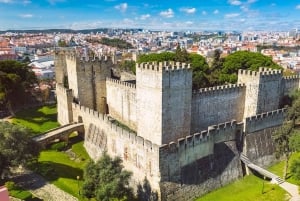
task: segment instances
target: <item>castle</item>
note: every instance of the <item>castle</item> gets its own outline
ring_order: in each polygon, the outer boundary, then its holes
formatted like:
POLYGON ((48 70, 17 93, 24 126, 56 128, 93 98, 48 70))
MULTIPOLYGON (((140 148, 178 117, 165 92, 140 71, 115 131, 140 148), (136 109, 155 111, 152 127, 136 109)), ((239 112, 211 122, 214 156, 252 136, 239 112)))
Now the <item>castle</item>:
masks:
POLYGON ((227 85, 201 89, 197 91, 192 91, 192 70, 189 64, 172 62, 150 63, 143 63, 136 66, 136 81, 121 81, 111 78, 111 69, 114 60, 108 56, 97 58, 83 58, 73 51, 57 51, 55 54, 57 106, 59 123, 63 125, 73 122, 84 122, 85 136, 84 145, 91 158, 97 160, 105 150, 112 156, 120 156, 123 160, 124 167, 133 172, 132 185, 137 185, 147 178, 153 190, 157 191, 160 200, 191 200, 241 177, 245 174, 246 169, 240 161, 240 154, 243 153, 258 165, 267 166, 274 160, 274 146, 271 139, 272 131, 282 124, 284 117, 284 109, 279 109, 281 99, 291 91, 299 88, 299 76, 283 77, 282 71, 260 68, 258 72, 243 70, 238 71, 238 83, 234 85, 227 85), (68 88, 63 87, 66 78, 68 82, 68 88))

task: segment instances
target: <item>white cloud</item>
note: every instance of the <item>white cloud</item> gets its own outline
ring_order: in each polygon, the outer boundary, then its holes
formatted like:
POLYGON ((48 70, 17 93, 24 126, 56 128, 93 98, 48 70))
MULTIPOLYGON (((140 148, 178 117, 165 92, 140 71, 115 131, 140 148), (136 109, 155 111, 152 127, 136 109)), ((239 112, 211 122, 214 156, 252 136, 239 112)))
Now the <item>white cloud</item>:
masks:
POLYGON ((202 11, 202 15, 207 15, 207 12, 206 11, 202 11))
POLYGON ((195 23, 191 21, 186 21, 185 24, 188 25, 193 25, 195 23))
POLYGON ((247 6, 241 6, 240 9, 245 12, 248 12, 249 11, 249 7, 247 6))
POLYGON ((228 14, 227 15, 226 13, 225 18, 232 18, 240 16, 240 14, 238 13, 230 13, 228 14))
POLYGON ((238 6, 242 4, 242 2, 238 0, 228 0, 228 3, 235 6, 238 6))
POLYGON ((0 0, 0 3, 12 3, 14 1, 10 0, 0 0))
POLYGON ((174 17, 174 13, 172 9, 171 8, 167 9, 169 10, 163 11, 160 12, 160 16, 167 18, 171 18, 174 17))
POLYGON ((300 9, 300 5, 299 3, 296 7, 296 9, 300 9))
POLYGON ((215 9, 217 10, 213 10, 215 11, 212 13, 217 14, 219 13, 219 10, 215 9))
POLYGON ((188 14, 194 14, 196 12, 196 8, 181 8, 180 11, 183 12, 187 13, 188 14))
POLYGON ((21 18, 32 18, 34 16, 31 14, 23 14, 19 15, 21 18))
POLYGON ((122 3, 120 4, 115 6, 115 9, 120 10, 122 12, 126 12, 127 8, 128 8, 128 4, 126 3, 122 3))
POLYGON ((145 20, 151 17, 151 15, 149 14, 143 14, 145 15, 141 15, 140 19, 143 20, 145 20))

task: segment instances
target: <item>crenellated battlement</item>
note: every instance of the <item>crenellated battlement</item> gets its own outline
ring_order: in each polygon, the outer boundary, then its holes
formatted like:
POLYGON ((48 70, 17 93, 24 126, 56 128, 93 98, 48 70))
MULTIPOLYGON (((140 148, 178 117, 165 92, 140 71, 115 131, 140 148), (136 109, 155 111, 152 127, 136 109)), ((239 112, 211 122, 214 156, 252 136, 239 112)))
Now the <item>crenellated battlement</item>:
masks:
POLYGON ((245 84, 230 84, 228 85, 224 85, 212 87, 205 88, 201 88, 198 90, 194 90, 193 92, 193 96, 205 95, 212 94, 219 94, 228 93, 228 92, 244 90, 246 86, 245 84))
POLYGON ((256 121, 254 122, 265 120, 267 118, 275 118, 273 117, 277 118, 279 116, 284 116, 284 115, 286 111, 286 109, 284 108, 282 109, 280 109, 264 113, 256 115, 249 117, 246 118, 246 122, 251 122, 256 121))
POLYGON ((200 133, 196 133, 192 135, 187 136, 184 138, 180 138, 175 142, 170 142, 169 144, 165 144, 160 147, 162 147, 166 148, 167 147, 172 148, 173 151, 175 147, 179 149, 180 149, 188 147, 193 147, 202 144, 209 143, 207 142, 214 144, 214 143, 218 143, 223 141, 234 140, 235 138, 235 132, 237 128, 241 128, 243 127, 243 123, 237 123, 236 119, 231 121, 223 123, 216 125, 209 126, 207 130, 201 131, 200 133))
POLYGON ((280 109, 264 113, 245 118, 245 133, 250 133, 254 132, 258 130, 262 130, 262 129, 271 127, 280 126, 283 122, 285 117, 286 111, 285 107, 284 109, 280 109))
POLYGON ((106 78, 106 82, 109 84, 110 84, 122 87, 131 88, 135 89, 136 87, 136 85, 128 82, 124 82, 119 80, 110 78, 106 78))
POLYGON ((298 75, 294 75, 290 76, 286 76, 282 78, 287 81, 292 80, 299 80, 300 78, 300 76, 298 75))
POLYGON ((191 70, 190 64, 183 63, 179 62, 175 62, 169 61, 171 62, 164 61, 166 62, 151 62, 136 64, 136 68, 138 68, 142 70, 147 70, 163 72, 177 71, 182 70, 191 70))
POLYGON ((239 69, 238 74, 238 76, 244 76, 261 77, 282 77, 282 70, 275 70, 273 69, 260 67, 258 73, 257 71, 253 71, 249 70, 239 69))
POLYGON ((92 118, 93 119, 101 120, 106 126, 108 128, 122 139, 129 141, 133 144, 135 144, 138 146, 143 147, 148 150, 158 151, 159 147, 159 146, 152 142, 143 138, 144 137, 139 136, 135 133, 130 132, 118 126, 115 122, 113 118, 108 115, 100 113, 96 111, 81 105, 74 103, 72 103, 72 107, 76 110, 80 111, 81 116, 86 116, 86 115, 92 118))
POLYGON ((62 93, 68 96, 69 97, 73 97, 73 93, 72 89, 68 89, 63 86, 62 84, 58 83, 56 85, 56 91, 60 93, 62 93))

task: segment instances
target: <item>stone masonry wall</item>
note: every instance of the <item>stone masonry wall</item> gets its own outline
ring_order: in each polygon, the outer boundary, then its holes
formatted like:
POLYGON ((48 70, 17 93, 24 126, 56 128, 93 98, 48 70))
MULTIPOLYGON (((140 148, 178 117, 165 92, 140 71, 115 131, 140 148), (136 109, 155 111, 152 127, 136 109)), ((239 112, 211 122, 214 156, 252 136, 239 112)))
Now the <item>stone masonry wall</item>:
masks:
POLYGON ((283 95, 287 95, 291 92, 296 89, 299 89, 300 79, 300 77, 298 76, 287 76, 289 77, 284 77, 283 80, 283 95))
POLYGON ((198 132, 207 128, 208 126, 217 124, 221 122, 232 121, 230 120, 234 119, 238 121, 242 121, 244 112, 244 108, 245 94, 246 86, 241 84, 242 85, 230 85, 220 86, 208 88, 204 88, 193 92, 192 101, 192 112, 191 133, 198 132))
POLYGON ((57 103, 57 107, 58 115, 57 119, 60 124, 63 125, 73 122, 72 103, 71 105, 73 98, 73 93, 71 89, 68 89, 64 88, 62 84, 56 84, 57 103))
POLYGON ((244 154, 247 155, 250 160, 256 164, 263 167, 266 167, 275 162, 274 153, 275 149, 274 144, 272 138, 272 133, 283 123, 285 114, 285 108, 277 110, 250 117, 245 119, 245 133, 243 149, 244 154))
POLYGON ((238 73, 238 84, 246 84, 245 102, 244 103, 245 107, 244 114, 244 118, 265 112, 274 110, 278 109, 282 93, 282 72, 277 70, 268 69, 260 68, 259 72, 247 70, 240 69, 238 73))
POLYGON ((132 186, 135 187, 138 183, 142 183, 146 176, 151 185, 152 189, 160 193, 159 186, 160 177, 159 168, 159 147, 155 144, 123 129, 114 124, 112 119, 108 116, 79 105, 73 103, 72 106, 75 120, 81 118, 85 126, 85 138, 84 145, 88 153, 93 160, 97 160, 105 150, 110 156, 117 156, 122 157, 124 168, 134 173, 132 177, 132 186))
POLYGON ((184 139, 179 139, 177 143, 173 142, 167 145, 160 146, 160 152, 159 154, 160 160, 161 183, 160 182, 162 200, 172 201, 173 200, 192 200, 212 190, 220 187, 233 181, 242 176, 241 164, 239 158, 239 152, 236 145, 236 138, 242 134, 243 123, 238 124, 235 121, 211 127, 206 131, 189 136, 184 139))
POLYGON ((191 106, 192 72, 189 65, 177 63, 160 62, 162 63, 145 63, 138 65, 136 69, 137 105, 137 132, 146 139, 150 140, 155 143, 160 145, 172 141, 190 134, 191 106))
POLYGON ((106 83, 107 91, 107 103, 109 107, 109 114, 116 119, 121 122, 125 124, 129 127, 134 130, 137 130, 136 119, 136 86, 133 84, 112 79, 107 79, 106 83))

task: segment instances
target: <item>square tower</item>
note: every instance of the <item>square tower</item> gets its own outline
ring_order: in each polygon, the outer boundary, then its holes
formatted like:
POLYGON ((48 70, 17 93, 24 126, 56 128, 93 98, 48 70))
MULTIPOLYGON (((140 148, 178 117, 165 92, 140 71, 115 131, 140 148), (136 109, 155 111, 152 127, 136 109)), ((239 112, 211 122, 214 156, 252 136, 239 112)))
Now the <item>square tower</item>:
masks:
POLYGON ((238 73, 238 84, 246 84, 246 92, 245 103, 244 118, 256 115, 262 113, 278 109, 279 107, 280 98, 282 94, 282 87, 281 89, 282 81, 282 71, 264 68, 260 67, 258 72, 254 71, 240 69, 238 73))
POLYGON ((191 118, 192 79, 192 70, 189 65, 183 63, 165 62, 159 63, 144 63, 137 65, 136 72, 137 108, 137 133, 144 138, 149 140, 159 145, 166 144, 172 141, 175 141, 179 138, 184 137, 190 134, 191 118))

